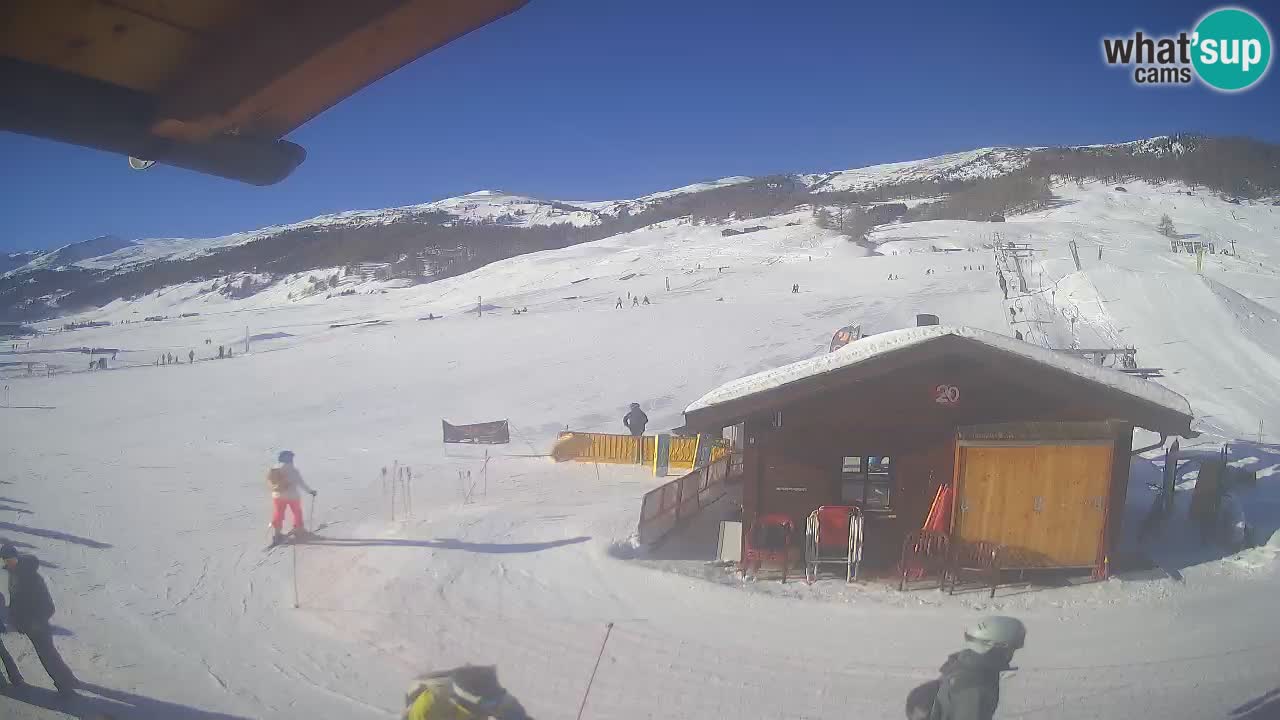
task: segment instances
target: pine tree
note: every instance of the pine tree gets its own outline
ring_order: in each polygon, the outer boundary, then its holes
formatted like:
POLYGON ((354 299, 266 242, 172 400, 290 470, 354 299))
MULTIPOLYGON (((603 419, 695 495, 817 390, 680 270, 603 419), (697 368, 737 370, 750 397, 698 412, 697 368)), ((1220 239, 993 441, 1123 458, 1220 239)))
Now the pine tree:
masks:
POLYGON ((818 208, 814 213, 815 222, 819 228, 828 229, 833 228, 834 221, 832 213, 825 208, 818 208))
POLYGON ((1158 231, 1163 235, 1171 238, 1175 236, 1176 234, 1173 222, 1167 214, 1162 214, 1157 227, 1158 231))

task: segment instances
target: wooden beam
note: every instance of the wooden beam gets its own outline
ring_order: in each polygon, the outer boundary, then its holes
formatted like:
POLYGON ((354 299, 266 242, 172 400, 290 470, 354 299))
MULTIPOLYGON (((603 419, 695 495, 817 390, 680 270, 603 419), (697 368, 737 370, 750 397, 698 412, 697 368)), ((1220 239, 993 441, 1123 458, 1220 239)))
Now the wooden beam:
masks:
POLYGON ((159 106, 153 134, 193 142, 224 132, 270 137, 282 136, 344 98, 386 74, 472 30, 519 8, 528 0, 316 0, 312 2, 261 3, 256 6, 256 16, 219 37, 179 80, 171 86, 159 106))

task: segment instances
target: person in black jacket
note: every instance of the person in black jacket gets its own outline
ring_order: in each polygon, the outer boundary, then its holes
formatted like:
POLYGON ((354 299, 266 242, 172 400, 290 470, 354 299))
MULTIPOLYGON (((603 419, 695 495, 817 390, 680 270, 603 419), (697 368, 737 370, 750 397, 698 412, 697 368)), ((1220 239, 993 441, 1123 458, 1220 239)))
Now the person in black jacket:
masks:
POLYGON ((74 696, 78 682, 59 654, 53 642, 50 621, 56 609, 45 583, 37 571, 39 563, 34 555, 19 555, 14 545, 6 544, 0 548, 0 557, 9 575, 8 619, 16 631, 27 636, 32 644, 43 667, 53 681, 59 695, 65 698, 74 696))
POLYGON ((1014 652, 1023 647, 1027 631, 1022 622, 1014 618, 1003 616, 989 616, 979 620, 965 632, 965 648, 949 656, 941 668, 939 679, 914 690, 908 700, 907 713, 908 718, 926 718, 930 720, 992 720, 1000 699, 1000 673, 1009 670, 1014 652), (931 684, 935 695, 930 707, 925 689, 931 684), (922 712, 927 706, 928 712, 922 712))
POLYGON ((623 423, 633 436, 639 436, 643 434, 648 421, 648 417, 641 409, 639 403, 631 403, 629 411, 623 418, 623 423))
MULTIPOLYGON (((14 660, 5 647, 2 640, 0 640, 0 661, 3 665, 7 680, 8 686, 19 687, 24 686, 24 682, 20 672, 14 660)), ((7 629, 2 621, 0 621, 0 633, 7 632, 7 629)), ((0 596, 0 605, 3 605, 3 596, 0 596)), ((0 683, 0 687, 4 687, 4 683, 0 683)))

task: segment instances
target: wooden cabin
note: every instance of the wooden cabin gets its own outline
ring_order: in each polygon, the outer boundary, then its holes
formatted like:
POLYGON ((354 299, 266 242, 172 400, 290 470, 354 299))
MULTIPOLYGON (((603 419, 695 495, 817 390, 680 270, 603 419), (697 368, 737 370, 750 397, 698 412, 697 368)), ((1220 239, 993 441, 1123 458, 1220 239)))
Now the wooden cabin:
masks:
POLYGON ((741 423, 743 442, 743 520, 747 525, 765 513, 788 513, 800 529, 809 513, 822 505, 857 505, 864 511, 865 567, 887 571, 895 565, 905 534, 921 528, 941 483, 952 483, 951 538, 1002 544, 1002 566, 1009 568, 1088 568, 1105 577, 1109 555, 1119 541, 1129 471, 1134 426, 1162 434, 1192 437, 1190 404, 1179 395, 1155 383, 1001 335, 965 327, 930 326, 905 329, 859 339, 831 353, 730 382, 690 405, 684 413, 690 431, 715 432, 741 423))

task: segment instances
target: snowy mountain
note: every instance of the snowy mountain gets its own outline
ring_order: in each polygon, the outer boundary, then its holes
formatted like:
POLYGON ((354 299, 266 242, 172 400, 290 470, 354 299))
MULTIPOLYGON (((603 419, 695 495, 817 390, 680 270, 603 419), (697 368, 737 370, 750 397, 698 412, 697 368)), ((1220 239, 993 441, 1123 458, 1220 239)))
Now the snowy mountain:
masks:
MULTIPOLYGON (((463 223, 493 223, 511 227, 527 227, 565 224, 577 227, 595 225, 622 212, 638 214, 672 198, 750 183, 755 178, 736 176, 674 188, 626 200, 588 201, 543 200, 489 189, 421 204, 372 210, 356 210, 318 216, 306 220, 211 238, 161 238, 124 241, 109 235, 69 246, 40 256, 18 272, 74 264, 84 268, 106 270, 161 260, 184 260, 293 231, 319 229, 356 228, 390 224, 440 214, 463 223)), ((830 173, 797 176, 812 192, 859 191, 911 182, 938 180, 962 180, 994 177, 1024 167, 1028 151, 1005 148, 990 148, 914 161, 888 164, 830 173)))
POLYGON ((7 253, 0 254, 0 274, 6 273, 12 270, 25 266, 33 259, 41 254, 37 251, 23 251, 25 252, 7 253))
POLYGON ((1025 167, 1032 151, 1013 148, 986 148, 914 161, 884 164, 823 174, 800 175, 812 192, 860 192, 910 183, 956 181, 986 179, 1002 176, 1025 167))
POLYGON ((101 257, 107 256, 135 245, 133 241, 125 240, 114 235, 104 235, 92 239, 66 245, 51 251, 37 255, 24 265, 14 269, 13 272, 25 272, 40 269, 54 269, 101 257))
POLYGON ((482 190, 470 194, 422 204, 374 210, 349 211, 319 216, 298 222, 265 227, 257 230, 204 239, 165 238, 140 240, 96 255, 79 258, 78 266, 94 269, 111 269, 160 260, 183 260, 209 254, 220 250, 269 238, 293 231, 381 226, 442 214, 455 221, 477 223, 493 223, 510 227, 528 227, 563 223, 575 226, 591 225, 599 221, 595 212, 554 201, 546 201, 490 190, 482 190))
POLYGON ((683 217, 705 222, 776 216, 805 206, 835 207, 834 223, 860 237, 879 224, 928 219, 982 219, 1026 212, 1047 203, 1054 182, 1100 179, 1117 183, 1128 180, 1179 181, 1229 197, 1262 200, 1280 195, 1280 148, 1252 141, 1191 136, 1163 136, 1126 143, 1058 148, 987 148, 919 160, 825 173, 760 177, 727 177, 625 200, 564 202, 489 190, 415 205, 343 212, 214 238, 122 240, 108 236, 44 253, 0 277, 0 320, 29 321, 139 296, 169 286, 262 273, 269 279, 254 286, 265 290, 287 275, 339 268, 346 274, 358 265, 393 265, 386 273, 414 283, 435 280, 467 272, 511 256, 594 241, 683 217))
MULTIPOLYGON (((995 221, 940 218, 883 223, 855 243, 806 204, 758 218, 674 217, 571 245, 510 256, 427 284, 377 278, 360 268, 313 292, 343 267, 182 280, 49 323, 1 369, 10 392, 3 438, 4 535, 40 557, 58 605, 56 643, 87 688, 76 715, 152 718, 396 717, 412 676, 465 663, 498 664, 503 682, 535 717, 575 717, 594 674, 584 718, 901 718, 904 697, 962 645, 962 629, 982 614, 1013 614, 1028 625, 1028 644, 1002 679, 1000 717, 1057 718, 1263 718, 1238 708, 1275 693, 1280 626, 1271 621, 1280 580, 1280 476, 1280 207, 1178 182, 1055 180, 1051 203, 995 221), (1182 442, 1188 458, 1215 457, 1226 443, 1232 466, 1254 471, 1257 484, 1235 490, 1261 545, 1241 552, 1203 545, 1187 514, 1197 466, 1180 469, 1171 526, 1144 549, 1153 562, 1103 582, 1047 587, 1011 582, 997 592, 898 591, 894 580, 747 581, 713 561, 719 514, 638 559, 626 559, 645 493, 668 480, 635 466, 552 463, 545 455, 561 429, 616 432, 629 402, 641 402, 654 433, 683 423, 681 410, 724 382, 826 354, 833 331, 855 323, 873 336, 911 326, 921 312, 1045 350, 1134 347, 1139 365, 1162 369, 1157 382, 1189 400, 1201 437, 1182 442), (304 508, 321 539, 264 553, 269 505, 264 471, 284 447, 296 451, 300 470, 320 494, 304 508), (440 423, 506 419, 512 443, 484 448, 440 443, 440 423), (993 272, 996 241, 1026 243, 1025 289, 1003 295, 993 272), (1170 243, 1211 240, 1219 251, 1198 260, 1170 243), (412 468, 411 507, 386 479, 412 468), (80 347, 119 349, 92 372, 80 347), (246 278, 272 284, 239 297, 222 291, 246 278), (66 321, 111 322, 108 326, 61 330, 66 321), (1176 225, 1172 238, 1157 229, 1166 213, 1176 225), (183 357, 181 365, 157 365, 164 353, 183 357), (652 304, 616 306, 630 294, 652 304)), ((1162 470, 1159 450, 1135 456, 1123 523, 1128 549, 1162 470)), ((769 188, 737 183, 691 195, 748 203, 769 188)), ((30 684, 47 683, 23 638, 7 636, 30 684)), ((0 717, 51 694, 35 687, 0 699, 0 717)))

